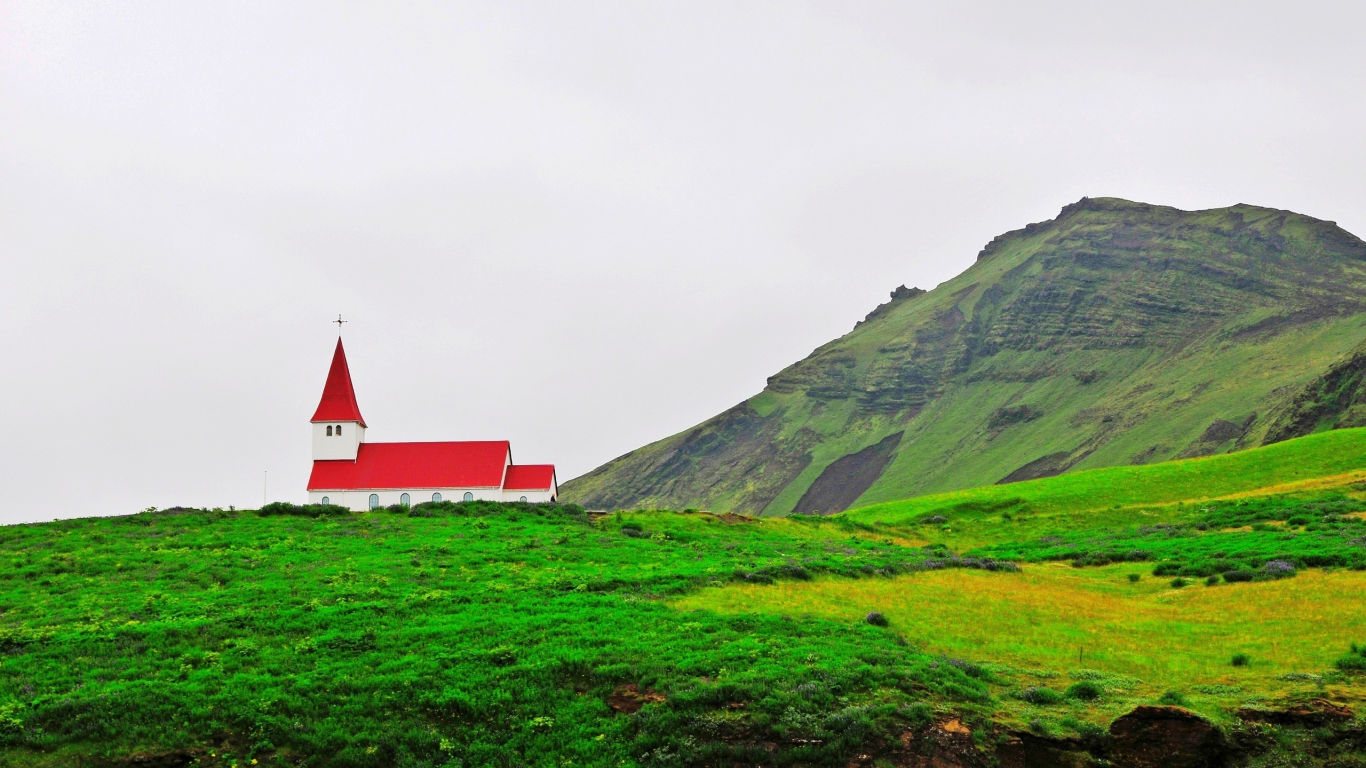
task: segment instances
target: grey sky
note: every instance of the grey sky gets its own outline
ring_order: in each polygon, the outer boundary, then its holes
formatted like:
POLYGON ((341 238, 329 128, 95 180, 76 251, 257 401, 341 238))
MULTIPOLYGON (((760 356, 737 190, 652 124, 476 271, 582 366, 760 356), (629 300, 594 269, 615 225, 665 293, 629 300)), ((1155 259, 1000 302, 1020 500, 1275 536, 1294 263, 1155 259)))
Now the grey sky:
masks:
POLYGON ((267 469, 272 499, 303 501, 310 449, 307 421, 321 392, 340 311, 360 404, 375 440, 512 439, 515 461, 558 463, 561 482, 642 444, 683 429, 759 391, 768 376, 849 328, 900 283, 929 288, 966 268, 991 236, 1047 217, 1082 195, 1112 195, 1197 209, 1245 202, 1304 211, 1366 235, 1366 64, 1361 3, 545 3, 0 3, 0 522, 132 512, 149 505, 258 505, 267 469))

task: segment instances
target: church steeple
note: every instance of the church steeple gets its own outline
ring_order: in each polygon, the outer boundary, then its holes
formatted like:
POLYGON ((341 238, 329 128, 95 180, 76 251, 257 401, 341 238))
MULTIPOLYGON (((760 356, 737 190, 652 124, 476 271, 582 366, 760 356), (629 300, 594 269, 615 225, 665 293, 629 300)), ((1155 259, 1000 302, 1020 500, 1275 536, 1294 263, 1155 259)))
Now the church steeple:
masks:
POLYGON ((342 342, 339 337, 320 403, 311 420, 313 436, 313 460, 355 460, 367 426, 359 410, 342 342))
POLYGON ((311 421, 316 422, 353 421, 359 423, 362 427, 366 426, 358 407, 342 342, 339 337, 320 403, 311 421))

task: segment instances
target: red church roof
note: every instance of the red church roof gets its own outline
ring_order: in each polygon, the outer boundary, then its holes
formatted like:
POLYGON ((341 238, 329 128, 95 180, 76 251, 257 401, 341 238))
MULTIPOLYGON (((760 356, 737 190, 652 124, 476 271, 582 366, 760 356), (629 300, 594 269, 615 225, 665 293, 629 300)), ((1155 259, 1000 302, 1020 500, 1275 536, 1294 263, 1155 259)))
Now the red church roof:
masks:
POLYGON ((504 490, 545 491, 555 488, 555 471, 553 465, 518 465, 508 466, 503 483, 504 490))
POLYGON ((361 443, 355 460, 315 460, 307 490, 355 490, 500 487, 510 455, 509 441, 469 442, 361 443))
POLYGON ((354 421, 367 426, 359 410, 350 375, 341 339, 339 338, 319 406, 310 422, 339 422, 354 421))

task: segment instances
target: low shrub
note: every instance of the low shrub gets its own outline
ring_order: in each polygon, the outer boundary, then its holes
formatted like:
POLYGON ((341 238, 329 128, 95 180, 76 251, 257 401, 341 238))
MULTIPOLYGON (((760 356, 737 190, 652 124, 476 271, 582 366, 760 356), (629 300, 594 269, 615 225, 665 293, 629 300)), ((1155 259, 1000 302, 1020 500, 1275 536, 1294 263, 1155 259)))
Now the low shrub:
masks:
POLYGON ((1185 706, 1187 702, 1183 694, 1179 692, 1169 690, 1162 695, 1158 700, 1160 704, 1175 706, 1185 706))
POLYGON ((870 625, 881 627, 885 627, 889 625, 888 619, 881 613, 873 610, 866 615, 865 620, 870 625))
POLYGON ((1103 739, 1107 734, 1106 729, 1094 723, 1079 720, 1070 716, 1062 719, 1059 723, 1062 727, 1069 729, 1079 734, 1082 738, 1090 740, 1096 740, 1103 739))
POLYGON ((1087 680, 1074 683, 1067 688, 1064 695, 1068 698, 1085 701, 1091 701, 1100 698, 1103 693, 1101 686, 1094 682, 1087 680))
POLYGON ((273 502, 257 509, 257 514, 262 517, 279 516, 295 516, 315 518, 325 515, 351 515, 351 509, 338 505, 320 504, 297 505, 287 502, 273 502))
POLYGON ((1138 582, 1141 578, 1140 574, 1134 573, 1130 573, 1132 574, 1128 574, 1128 581, 1133 582, 1138 582))
POLYGON ((1030 703, 1043 706, 1047 706, 1057 704, 1064 700, 1063 694, 1049 688, 1040 686, 1031 686, 1020 692, 1019 698, 1030 703))
POLYGON ((1278 559, 1269 561, 1262 566, 1261 573, 1265 578, 1276 579, 1292 577, 1296 575, 1296 569, 1293 563, 1285 560, 1278 559))
POLYGON ((1362 672, 1366 672, 1366 656, 1349 654, 1340 658, 1335 661, 1335 666, 1339 669, 1345 671, 1362 672))
POLYGON ((1186 587, 1189 583, 1184 578, 1178 577, 1170 581, 1170 586, 1178 589, 1186 587))
POLYGON ((909 721, 913 726, 922 727, 928 725, 933 719, 933 709, 928 703, 916 703, 909 705, 905 705, 899 708, 898 713, 909 721))
POLYGON ((1340 670, 1354 672, 1366 672, 1366 645, 1358 646, 1355 642, 1349 647, 1351 652, 1335 661, 1335 666, 1340 670))
POLYGON ((1223 575, 1224 581, 1228 583, 1245 582, 1249 582, 1253 580, 1255 575, 1252 571, 1242 570, 1234 570, 1232 571, 1226 571, 1223 575))
POLYGON ((947 659, 948 664, 962 671, 970 677, 980 679, 986 679, 990 678, 989 672, 984 668, 976 664, 960 659, 954 658, 947 659))
POLYGON ((1232 656, 1231 661, 1231 665, 1235 667, 1244 667, 1248 666, 1251 660, 1249 655, 1245 653, 1237 653, 1232 656))
POLYGON ((1208 577, 1205 582, 1207 586, 1214 586, 1220 583, 1220 576, 1216 574, 1208 577))

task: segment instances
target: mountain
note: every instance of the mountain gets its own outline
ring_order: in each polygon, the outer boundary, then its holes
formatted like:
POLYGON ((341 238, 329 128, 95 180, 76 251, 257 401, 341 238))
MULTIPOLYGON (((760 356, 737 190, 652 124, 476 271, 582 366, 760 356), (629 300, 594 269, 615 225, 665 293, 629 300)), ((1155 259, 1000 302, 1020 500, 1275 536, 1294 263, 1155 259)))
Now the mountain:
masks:
POLYGON ((564 499, 595 508, 690 507, 764 515, 833 511, 924 494, 1051 476, 1078 469, 1135 464, 1228 452, 1334 427, 1366 424, 1366 243, 1330 222, 1248 204, 1196 212, 1109 198, 1081 199, 1049 220, 995 237, 965 272, 930 291, 900 288, 849 332, 770 378, 763 392, 688 430, 638 449, 562 486, 564 499))

